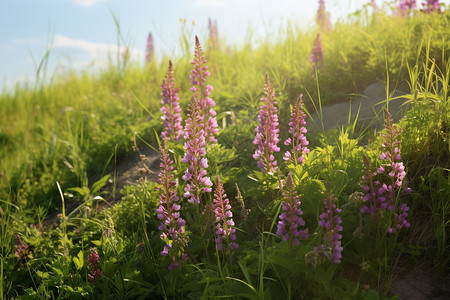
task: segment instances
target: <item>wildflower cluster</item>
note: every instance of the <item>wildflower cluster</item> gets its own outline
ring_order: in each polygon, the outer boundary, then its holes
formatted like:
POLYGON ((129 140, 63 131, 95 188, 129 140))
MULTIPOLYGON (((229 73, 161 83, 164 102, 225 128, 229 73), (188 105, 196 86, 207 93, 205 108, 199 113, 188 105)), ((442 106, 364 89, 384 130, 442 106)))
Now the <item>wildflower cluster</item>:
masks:
POLYGON ((329 260, 336 264, 340 263, 342 249, 341 242, 342 235, 339 233, 344 229, 341 225, 342 221, 339 214, 343 211, 335 205, 336 200, 330 192, 328 197, 324 200, 325 211, 320 215, 319 225, 325 229, 325 234, 323 238, 323 244, 318 247, 313 248, 315 252, 324 256, 329 260))
POLYGON ((276 172, 277 168, 277 161, 275 160, 274 153, 280 151, 280 149, 277 145, 279 141, 278 132, 279 132, 278 125, 277 104, 274 92, 267 74, 266 75, 266 81, 264 91, 265 96, 260 99, 263 103, 260 107, 260 112, 258 116, 259 124, 255 130, 256 134, 253 144, 258 145, 258 147, 252 157, 257 160, 258 166, 262 172, 272 174, 276 172))
POLYGON ((368 204, 368 206, 364 204, 361 209, 361 213, 366 213, 377 216, 382 215, 384 210, 388 210, 393 212, 394 218, 393 222, 395 226, 388 228, 389 234, 403 228, 407 228, 411 225, 406 220, 409 208, 405 203, 397 208, 396 201, 400 191, 407 192, 411 190, 403 185, 403 181, 406 174, 404 166, 401 161, 400 148, 400 141, 399 136, 401 132, 400 128, 393 124, 392 117, 386 109, 384 112, 385 124, 385 132, 383 135, 383 142, 382 146, 385 150, 379 157, 382 162, 379 168, 374 172, 371 171, 371 167, 367 157, 364 157, 364 162, 366 173, 362 178, 362 182, 361 186, 365 194, 363 198, 368 204))
POLYGON ((323 64, 323 53, 321 40, 320 35, 320 33, 318 33, 314 41, 313 46, 310 57, 310 63, 312 64, 313 68, 320 68, 323 64))
POLYGON ((99 256, 97 252, 94 248, 90 248, 90 253, 88 256, 87 260, 91 269, 90 273, 87 275, 90 282, 93 282, 99 277, 103 274, 103 272, 100 267, 99 258, 99 256))
POLYGON ((305 120, 306 116, 303 110, 302 94, 300 94, 294 107, 293 108, 289 124, 290 127, 289 132, 292 135, 283 143, 286 145, 292 145, 292 150, 285 153, 283 159, 287 161, 293 159, 296 164, 298 163, 302 164, 306 154, 310 152, 307 146, 309 143, 305 136, 307 129, 305 128, 306 122, 305 120))
POLYGON ((149 33, 147 40, 146 50, 146 54, 145 59, 147 64, 148 63, 150 62, 154 59, 155 51, 154 43, 152 33, 149 33))
POLYGON ((181 109, 179 104, 178 89, 175 85, 173 70, 173 66, 171 61, 169 61, 169 66, 167 72, 163 81, 161 85, 162 92, 161 111, 163 114, 162 118, 163 120, 163 126, 164 130, 161 134, 161 139, 176 141, 180 140, 183 135, 183 129, 181 123, 181 109))
POLYGON ((215 230, 216 238, 215 240, 218 251, 223 249, 223 239, 232 244, 231 245, 232 249, 236 249, 240 246, 235 242, 236 238, 235 232, 237 231, 233 227, 235 224, 232 218, 231 206, 227 197, 224 191, 223 184, 218 175, 215 182, 216 186, 214 194, 214 202, 213 209, 215 217, 215 230))
POLYGON ((281 205, 282 205, 282 211, 280 215, 277 230, 277 235, 281 236, 283 241, 290 241, 292 245, 296 246, 300 244, 300 238, 305 239, 308 237, 307 230, 300 230, 300 226, 305 226, 305 223, 302 217, 303 213, 300 207, 301 203, 297 194, 295 188, 293 180, 292 173, 289 173, 286 180, 286 187, 282 194, 284 198, 284 200, 281 205))
POLYGON ((161 220, 160 226, 157 228, 162 232, 160 236, 162 240, 166 243, 161 254, 164 256, 171 256, 171 263, 168 269, 172 269, 178 265, 179 257, 186 261, 186 256, 183 251, 188 242, 185 230, 185 222, 180 216, 180 212, 181 206, 177 203, 179 199, 176 192, 177 183, 174 179, 172 161, 169 156, 168 150, 166 148, 163 140, 160 147, 161 155, 160 171, 158 181, 161 185, 157 188, 161 192, 160 199, 160 205, 156 211, 158 219, 161 220))

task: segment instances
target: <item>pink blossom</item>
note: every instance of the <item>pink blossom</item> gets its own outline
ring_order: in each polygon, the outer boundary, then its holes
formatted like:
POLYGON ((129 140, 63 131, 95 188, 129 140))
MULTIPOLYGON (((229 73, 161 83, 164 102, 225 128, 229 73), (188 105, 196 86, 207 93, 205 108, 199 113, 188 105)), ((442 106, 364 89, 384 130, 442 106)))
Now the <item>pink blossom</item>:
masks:
POLYGON ((162 83, 161 87, 162 91, 162 102, 161 100, 162 105, 161 110, 163 113, 162 120, 163 118, 163 126, 164 130, 161 134, 161 139, 177 141, 183 136, 183 129, 181 123, 181 109, 179 104, 179 100, 178 93, 179 89, 175 85, 173 71, 173 66, 171 61, 169 61, 169 66, 165 78, 162 83))
POLYGON ((266 73, 266 81, 264 89, 265 96, 260 99, 263 103, 260 107, 260 112, 258 118, 259 124, 255 130, 256 134, 253 143, 258 146, 252 157, 257 160, 258 166, 262 172, 272 174, 277 171, 277 162, 275 159, 273 154, 280 151, 280 149, 277 145, 279 141, 278 134, 279 131, 278 126, 277 104, 274 91, 273 90, 268 76, 266 73))
POLYGON ((89 264, 91 270, 89 274, 87 275, 90 282, 94 282, 95 280, 103 274, 103 272, 101 269, 99 261, 99 256, 97 252, 94 248, 90 247, 90 253, 88 256, 87 260, 89 264))
POLYGON ((385 127, 382 146, 384 150, 379 157, 381 164, 376 172, 372 172, 369 160, 364 156, 365 174, 362 178, 362 187, 365 193, 363 197, 366 203, 361 208, 361 213, 367 213, 373 215, 383 215, 383 210, 389 210, 393 212, 394 218, 393 222, 397 225, 388 229, 388 233, 392 233, 401 228, 408 228, 409 224, 406 220, 408 207, 404 202, 399 209, 396 200, 400 191, 406 192, 411 191, 403 183, 406 174, 404 165, 401 161, 400 146, 400 137, 401 129, 393 123, 392 117, 387 110, 384 111, 385 119, 385 127))
POLYGON ((185 231, 185 222, 180 216, 181 206, 177 203, 180 199, 177 195, 177 184, 174 178, 173 165, 173 161, 170 159, 169 154, 164 141, 162 141, 160 148, 161 156, 160 171, 158 181, 160 185, 157 187, 160 192, 160 204, 156 212, 158 218, 161 222, 158 228, 161 232, 160 238, 166 243, 160 255, 172 257, 172 261, 170 266, 174 267, 178 261, 188 243, 188 238, 185 231))
POLYGON ((310 152, 307 146, 309 143, 304 134, 308 131, 305 129, 306 122, 305 120, 306 116, 303 110, 302 94, 300 94, 294 107, 292 111, 290 120, 289 125, 290 127, 289 132, 291 135, 291 137, 287 138, 284 143, 286 145, 292 145, 292 151, 286 151, 285 155, 283 159, 288 161, 292 158, 294 159, 294 163, 297 164, 297 163, 302 164, 306 154, 310 152))
POLYGON ((227 241, 227 244, 231 245, 231 249, 236 249, 240 246, 235 242, 236 238, 235 232, 237 231, 232 227, 235 225, 232 217, 231 206, 223 188, 223 184, 218 175, 216 178, 216 186, 214 194, 214 204, 213 209, 215 217, 215 230, 216 238, 215 240, 218 251, 223 249, 223 240, 227 241))
POLYGON ((215 103, 211 97, 211 92, 213 91, 213 87, 206 83, 206 78, 211 75, 206 64, 207 62, 198 38, 196 35, 196 43, 194 57, 193 61, 190 63, 195 66, 191 71, 190 77, 193 87, 190 89, 193 94, 191 102, 195 102, 195 108, 200 110, 201 112, 204 134, 206 143, 217 142, 215 135, 218 131, 218 127, 216 117, 215 118, 216 113, 213 108, 215 103))
POLYGON ((295 189, 294 183, 293 182, 292 173, 289 173, 286 182, 286 186, 283 192, 282 211, 279 217, 279 220, 277 228, 277 235, 281 236, 283 241, 288 241, 296 246, 300 244, 300 239, 305 239, 308 237, 307 230, 300 230, 300 226, 305 226, 305 223, 302 217, 303 213, 300 207, 301 203, 295 189))
POLYGON ((321 249, 331 249, 331 256, 327 257, 331 261, 336 264, 340 264, 341 260, 343 248, 341 244, 342 235, 339 233, 344 229, 341 225, 342 221, 340 215, 342 210, 336 206, 335 202, 337 201, 330 192, 328 197, 324 201, 324 212, 320 216, 319 225, 326 230, 323 239, 324 244, 318 247, 315 247, 314 250, 319 253, 321 249))

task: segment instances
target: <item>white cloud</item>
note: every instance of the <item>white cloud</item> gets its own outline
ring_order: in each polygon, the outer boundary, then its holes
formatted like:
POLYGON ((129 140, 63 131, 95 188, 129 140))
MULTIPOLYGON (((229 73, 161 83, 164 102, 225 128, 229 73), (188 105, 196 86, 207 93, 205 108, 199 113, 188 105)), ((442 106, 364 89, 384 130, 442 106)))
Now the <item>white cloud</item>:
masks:
MULTIPOLYGON (((127 51, 127 47, 123 47, 123 46, 118 49, 116 45, 114 45, 103 43, 98 43, 86 41, 86 40, 70 38, 59 34, 54 36, 53 45, 52 45, 54 49, 66 49, 70 51, 75 51, 78 53, 78 57, 85 57, 84 61, 91 60, 102 61, 107 60, 109 56, 115 57, 119 51, 119 53, 124 53, 127 51)), ((143 51, 133 48, 128 48, 131 58, 131 60, 138 60, 143 59, 144 55, 143 51)))
POLYGON ((210 7, 219 7, 224 5, 225 3, 219 0, 196 0, 194 3, 195 6, 210 7))
POLYGON ((83 6, 85 7, 89 7, 99 2, 103 2, 105 0, 68 0, 71 2, 77 5, 83 6))
POLYGON ((33 44, 38 44, 39 42, 40 41, 36 38, 13 38, 11 42, 14 44, 22 45, 24 44, 28 45, 33 44))

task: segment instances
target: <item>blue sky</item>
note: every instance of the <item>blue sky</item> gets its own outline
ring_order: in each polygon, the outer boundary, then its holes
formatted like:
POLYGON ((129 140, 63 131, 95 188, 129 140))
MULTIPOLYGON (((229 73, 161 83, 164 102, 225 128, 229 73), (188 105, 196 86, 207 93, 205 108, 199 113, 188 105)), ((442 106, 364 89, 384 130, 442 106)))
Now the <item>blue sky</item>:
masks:
MULTIPOLYGON (((152 31, 155 41, 156 55, 160 57, 164 54, 171 56, 177 55, 181 25, 180 19, 186 19, 193 34, 197 34, 201 38, 207 36, 207 28, 208 16, 217 21, 220 37, 224 36, 229 44, 237 44, 244 40, 248 25, 253 29, 256 37, 262 37, 269 31, 276 32, 280 25, 289 18, 305 28, 313 24, 318 5, 317 0, 1 0, 0 5, 0 88, 10 88, 15 82, 34 81, 36 66, 44 55, 48 45, 52 45, 48 68, 48 73, 69 68, 95 70, 104 64, 109 53, 116 53, 117 33, 112 14, 117 15, 124 38, 131 50, 133 60, 143 62, 147 35, 152 31)), ((358 9, 370 0, 326 0, 327 9, 334 20, 358 9)), ((379 5, 384 1, 376 0, 379 5)))

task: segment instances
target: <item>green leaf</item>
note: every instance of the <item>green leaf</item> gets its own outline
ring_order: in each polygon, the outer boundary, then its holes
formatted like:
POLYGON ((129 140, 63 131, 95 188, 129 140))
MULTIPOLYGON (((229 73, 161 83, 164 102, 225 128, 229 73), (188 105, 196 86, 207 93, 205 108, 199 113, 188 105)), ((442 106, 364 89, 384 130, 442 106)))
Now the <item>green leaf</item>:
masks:
POLYGON ((40 278, 45 279, 49 278, 49 273, 47 272, 43 272, 39 270, 38 269, 36 273, 40 278))
POLYGON ((74 187, 72 188, 68 188, 69 191, 73 191, 78 193, 79 194, 84 197, 89 196, 90 192, 88 187, 74 187))
POLYGON ((100 189, 106 185, 110 176, 109 174, 107 175, 106 175, 92 185, 92 194, 97 194, 100 190, 100 189))
POLYGON ((81 249, 76 257, 73 257, 73 259, 76 269, 78 270, 82 269, 82 268, 84 264, 84 254, 82 250, 81 249))
POLYGON ((102 244, 103 243, 99 240, 92 240, 91 242, 96 246, 101 246, 102 244))
POLYGON ((365 300, 379 300, 379 296, 377 292, 374 290, 372 289, 368 291, 365 297, 365 300))

